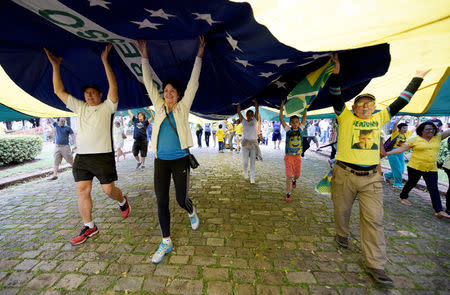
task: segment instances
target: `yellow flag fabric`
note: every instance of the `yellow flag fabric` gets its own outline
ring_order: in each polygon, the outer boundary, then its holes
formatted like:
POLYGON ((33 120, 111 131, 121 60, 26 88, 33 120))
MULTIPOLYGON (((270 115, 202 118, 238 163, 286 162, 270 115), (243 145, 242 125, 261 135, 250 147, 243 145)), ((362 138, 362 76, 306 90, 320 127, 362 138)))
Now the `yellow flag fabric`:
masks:
MULTIPOLYGON (((340 1, 328 0, 317 1, 307 0, 279 0, 275 1, 245 0, 252 6, 256 20, 267 27, 278 40, 301 51, 318 51, 341 50, 385 43, 389 43, 392 60, 388 71, 384 76, 373 79, 363 91, 374 94, 377 99, 377 108, 381 109, 390 104, 408 84, 417 69, 432 68, 414 97, 413 102, 403 109, 402 112, 417 113, 424 113, 431 103, 436 87, 450 65, 450 6, 448 0, 389 0, 367 1, 344 0, 340 1)), ((308 115, 332 113, 332 108, 311 111, 308 115)))
POLYGON ((36 117, 64 117, 77 116, 73 113, 59 110, 41 102, 27 93, 14 83, 9 77, 4 70, 0 66, 0 103, 1 103, 15 110, 28 115, 36 117))

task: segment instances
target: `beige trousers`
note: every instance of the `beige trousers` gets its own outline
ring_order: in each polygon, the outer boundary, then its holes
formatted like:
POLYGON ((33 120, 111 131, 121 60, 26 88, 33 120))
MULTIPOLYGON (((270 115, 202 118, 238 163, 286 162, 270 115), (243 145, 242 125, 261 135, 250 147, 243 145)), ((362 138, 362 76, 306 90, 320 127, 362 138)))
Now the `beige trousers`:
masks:
POLYGON ((358 197, 360 212, 360 233, 362 250, 366 266, 372 268, 379 269, 383 269, 387 260, 386 255, 386 243, 383 228, 383 202, 382 181, 381 176, 377 173, 366 176, 358 176, 339 166, 335 165, 333 169, 333 174, 331 186, 332 198, 334 206, 335 229, 338 236, 347 237, 349 234, 349 223, 352 207, 356 197, 358 197))

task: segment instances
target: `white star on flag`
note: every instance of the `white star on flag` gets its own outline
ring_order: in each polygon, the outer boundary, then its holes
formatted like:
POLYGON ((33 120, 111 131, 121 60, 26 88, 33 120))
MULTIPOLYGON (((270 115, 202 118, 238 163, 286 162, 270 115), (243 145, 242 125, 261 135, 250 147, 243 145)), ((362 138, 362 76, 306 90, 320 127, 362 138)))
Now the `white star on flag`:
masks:
POLYGON ((263 77, 267 78, 273 75, 274 74, 276 73, 270 72, 262 72, 258 75, 261 77, 263 77))
POLYGON ((139 29, 146 28, 148 28, 159 29, 156 27, 163 24, 153 23, 152 23, 147 19, 143 19, 145 20, 141 22, 135 21, 131 21, 131 22, 139 25, 139 29))
POLYGON ((110 4, 112 3, 107 1, 101 0, 88 0, 90 3, 90 7, 95 6, 100 6, 109 10, 108 4, 110 4))
POLYGON ((177 17, 174 15, 168 14, 163 11, 163 9, 155 10, 144 9, 147 11, 152 14, 149 16, 152 17, 159 17, 168 20, 170 16, 171 17, 177 17))
POLYGON ((246 60, 242 60, 236 57, 236 60, 235 61, 242 64, 244 67, 250 66, 254 66, 251 64, 246 60))
POLYGON ((227 36, 226 38, 230 45, 232 46, 234 52, 237 49, 242 52, 243 52, 237 45, 237 40, 234 40, 231 35, 227 32, 226 31, 227 36))
POLYGON ((220 23, 220 21, 214 21, 211 16, 211 14, 205 14, 195 13, 191 13, 197 16, 196 17, 195 20, 205 20, 210 26, 214 23, 220 23))
POLYGON ((274 84, 279 88, 285 88, 286 90, 286 82, 277 81, 276 80, 274 84))
POLYGON ((284 64, 292 63, 294 63, 287 60, 289 59, 276 59, 278 60, 273 60, 265 62, 265 63, 277 65, 275 66, 279 67, 284 64))
POLYGON ((331 54, 329 53, 325 54, 314 54, 310 57, 305 57, 308 59, 313 59, 315 60, 322 57, 331 56, 331 54))

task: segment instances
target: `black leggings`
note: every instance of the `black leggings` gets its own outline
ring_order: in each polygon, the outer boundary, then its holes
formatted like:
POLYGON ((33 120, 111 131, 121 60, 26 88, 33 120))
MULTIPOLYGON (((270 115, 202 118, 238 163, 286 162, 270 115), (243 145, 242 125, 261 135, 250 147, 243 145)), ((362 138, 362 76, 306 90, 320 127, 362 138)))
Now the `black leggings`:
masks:
POLYGON ((158 215, 162 236, 165 238, 170 236, 170 220, 169 199, 170 179, 172 175, 173 181, 174 181, 177 203, 191 215, 193 211, 193 205, 191 200, 188 196, 189 179, 190 171, 188 156, 182 158, 173 160, 162 160, 155 157, 154 166, 154 184, 158 208, 158 215))
POLYGON ((450 203, 450 170, 446 168, 444 168, 442 169, 446 172, 449 182, 449 184, 448 189, 446 195, 446 210, 449 211, 450 211, 450 207, 449 209, 450 203))
POLYGON ((433 171, 425 172, 418 170, 412 168, 408 166, 407 168, 408 174, 408 179, 400 194, 400 198, 407 199, 409 193, 416 185, 422 176, 425 181, 428 192, 429 191, 433 207, 436 213, 442 211, 442 207, 441 200, 438 188, 438 175, 437 171, 433 171))

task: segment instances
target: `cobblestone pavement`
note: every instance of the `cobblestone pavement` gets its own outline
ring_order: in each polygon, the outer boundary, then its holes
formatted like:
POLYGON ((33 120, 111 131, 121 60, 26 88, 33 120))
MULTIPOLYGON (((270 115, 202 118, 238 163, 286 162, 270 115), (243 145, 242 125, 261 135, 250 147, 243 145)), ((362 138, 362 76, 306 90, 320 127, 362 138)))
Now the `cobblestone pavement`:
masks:
POLYGON ((252 185, 242 177, 240 155, 228 152, 219 155, 216 150, 195 148, 191 151, 197 156, 201 166, 192 172, 190 195, 198 209, 201 225, 197 231, 191 230, 187 214, 176 204, 173 187, 171 191, 172 235, 174 249, 159 266, 152 263, 150 258, 160 241, 156 202, 153 187, 153 161, 150 156, 145 171, 135 171, 135 161, 129 157, 118 164, 119 180, 116 184, 129 196, 132 212, 128 219, 122 220, 117 203, 107 198, 95 181, 93 191, 94 219, 100 230, 99 234, 80 246, 73 247, 68 243, 79 231, 82 225, 78 212, 75 185, 70 171, 63 172, 57 181, 51 182, 41 179, 0 190, 0 294, 253 294, 450 294, 449 222, 434 218, 429 198, 411 194, 412 207, 405 207, 399 203, 391 186, 385 185, 385 230, 388 243, 388 271, 395 281, 396 289, 379 289, 364 272, 359 240, 358 207, 355 203, 351 221, 351 241, 349 250, 339 250, 333 242, 334 230, 331 197, 319 195, 314 191, 315 184, 326 173, 327 163, 309 151, 302 164, 302 176, 293 195, 293 203, 284 202, 284 168, 282 151, 263 148, 264 162, 257 162, 256 184, 252 185))

